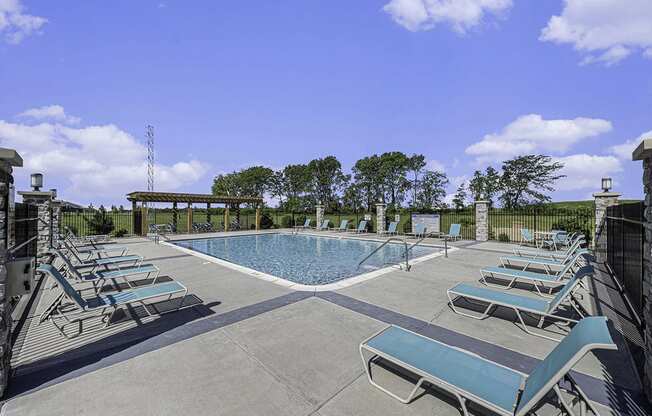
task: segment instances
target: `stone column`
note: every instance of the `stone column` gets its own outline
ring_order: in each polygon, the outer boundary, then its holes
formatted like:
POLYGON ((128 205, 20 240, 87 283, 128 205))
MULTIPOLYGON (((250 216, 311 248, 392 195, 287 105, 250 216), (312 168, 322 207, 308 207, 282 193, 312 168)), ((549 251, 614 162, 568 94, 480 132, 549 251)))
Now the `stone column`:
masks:
POLYGON ((376 204, 377 216, 376 214, 377 220, 376 231, 377 233, 381 233, 385 231, 386 219, 386 204, 380 202, 376 204))
POLYGON ((595 231, 593 236, 592 243, 597 263, 606 261, 608 234, 607 236, 608 230, 605 226, 605 218, 608 207, 618 204, 618 199, 621 194, 613 192, 600 192, 592 194, 595 200, 595 231))
POLYGON ((488 219, 489 201, 479 200, 481 201, 475 201, 475 237, 476 241, 484 242, 489 240, 489 230, 488 219))
POLYGON ((256 207, 255 218, 255 228, 257 231, 260 230, 261 214, 261 210, 260 206, 257 205, 256 207))
POLYGON ((12 322, 10 308, 8 304, 8 299, 5 297, 7 273, 6 267, 7 253, 7 233, 8 229, 14 228, 15 224, 9 225, 8 209, 11 201, 13 201, 13 190, 12 186, 13 182, 12 171, 15 166, 22 167, 22 158, 12 149, 0 149, 0 398, 4 393, 7 385, 10 372, 10 363, 12 351, 10 345, 12 322))
POLYGON ((316 227, 318 230, 323 221, 324 215, 324 205, 320 204, 317 204, 315 208, 316 208, 316 227))
POLYGON ((645 196, 644 204, 645 208, 644 215, 645 229, 643 255, 643 318, 645 329, 644 337, 646 345, 644 372, 643 378, 644 389, 648 400, 652 401, 652 138, 641 141, 643 142, 634 150, 632 157, 634 161, 641 160, 643 163, 643 189, 645 196))
POLYGON ((28 204, 37 206, 38 212, 37 231, 38 235, 37 242, 37 263, 48 257, 48 253, 53 245, 54 233, 51 222, 51 217, 52 209, 51 202, 53 198, 53 193, 49 191, 21 191, 17 193, 23 196, 23 202, 28 204))
POLYGON ((53 248, 59 246, 59 230, 61 207, 61 201, 54 199, 50 201, 50 213, 51 235, 51 240, 53 248))

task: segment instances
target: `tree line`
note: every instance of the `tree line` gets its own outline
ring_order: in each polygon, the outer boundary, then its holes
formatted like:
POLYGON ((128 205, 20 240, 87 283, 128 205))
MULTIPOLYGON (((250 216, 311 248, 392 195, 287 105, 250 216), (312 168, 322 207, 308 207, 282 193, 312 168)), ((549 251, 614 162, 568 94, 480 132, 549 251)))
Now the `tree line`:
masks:
MULTIPOLYGON (((395 151, 372 155, 357 160, 349 173, 345 173, 341 163, 334 155, 314 159, 305 164, 290 164, 277 171, 265 166, 254 166, 229 173, 217 175, 213 180, 212 194, 234 196, 260 196, 267 195, 277 200, 280 208, 289 211, 306 211, 314 209, 317 203, 323 204, 328 212, 372 210, 377 202, 383 202, 392 210, 408 207, 420 210, 447 208, 445 200, 449 179, 443 171, 428 169, 425 155, 419 154, 407 155, 402 152, 395 151)), ((553 184, 564 175, 558 174, 563 165, 544 155, 526 155, 503 161, 500 172, 492 167, 475 171, 471 180, 460 185, 452 200, 454 208, 461 209, 470 202, 482 199, 511 208, 551 201, 547 193, 554 191, 553 184)))

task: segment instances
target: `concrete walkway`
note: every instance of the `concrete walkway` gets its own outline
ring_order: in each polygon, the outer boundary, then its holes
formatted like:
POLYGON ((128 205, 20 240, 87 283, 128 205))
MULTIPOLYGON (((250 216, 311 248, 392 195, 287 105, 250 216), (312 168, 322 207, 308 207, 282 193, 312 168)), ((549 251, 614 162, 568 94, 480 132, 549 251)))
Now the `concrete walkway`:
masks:
MULTIPOLYGON (((413 266, 410 272, 397 270, 339 291, 317 292, 294 291, 150 241, 137 239, 126 241, 131 252, 142 254, 165 274, 189 287, 194 306, 155 318, 139 318, 146 315, 135 311, 136 320, 121 318, 106 331, 92 331, 71 341, 57 335, 48 323, 38 325, 34 317, 24 325, 14 358, 15 375, 1 415, 175 415, 180 414, 251 415, 459 415, 456 402, 431 389, 406 406, 369 385, 357 350, 360 341, 389 324, 396 324, 462 348, 527 373, 554 348, 556 343, 526 334, 516 326, 510 313, 480 322, 454 314, 447 304, 446 289, 463 280, 477 285, 479 267, 496 264, 500 253, 512 249, 497 243, 457 243, 461 250, 413 266)), ((604 413, 645 415, 639 408, 641 390, 627 351, 589 355, 575 369, 579 382, 604 413)), ((410 388, 409 381, 379 367, 380 381, 403 392, 410 388)), ((51 294, 46 281, 34 316, 43 308, 51 294)), ((591 293, 584 297, 585 308, 592 310, 591 293)), ((552 406, 546 405, 539 414, 554 414, 552 406)), ((526 294, 527 286, 512 290, 526 294)))

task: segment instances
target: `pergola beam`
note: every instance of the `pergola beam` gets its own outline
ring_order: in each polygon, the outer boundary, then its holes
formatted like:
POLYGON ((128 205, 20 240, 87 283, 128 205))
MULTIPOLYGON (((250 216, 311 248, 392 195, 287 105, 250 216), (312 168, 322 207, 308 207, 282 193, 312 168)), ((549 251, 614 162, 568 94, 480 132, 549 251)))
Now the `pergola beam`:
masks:
POLYGON ((243 196, 238 197, 207 194, 174 193, 166 192, 153 192, 140 191, 127 194, 128 201, 137 202, 179 203, 224 204, 240 204, 244 203, 255 204, 262 204, 263 197, 243 196))

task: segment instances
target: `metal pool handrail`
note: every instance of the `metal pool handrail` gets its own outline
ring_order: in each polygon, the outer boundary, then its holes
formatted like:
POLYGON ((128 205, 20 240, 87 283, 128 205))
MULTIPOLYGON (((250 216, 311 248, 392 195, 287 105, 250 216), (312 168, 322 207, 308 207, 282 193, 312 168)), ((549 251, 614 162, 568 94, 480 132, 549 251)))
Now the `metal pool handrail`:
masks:
POLYGON ((404 243, 405 253, 405 262, 406 270, 409 271, 411 266, 410 267, 409 262, 408 251, 409 251, 406 240, 398 237, 390 237, 378 247, 374 250, 362 260, 358 264, 358 268, 367 260, 371 257, 377 252, 385 246, 392 241, 398 241, 404 243))

